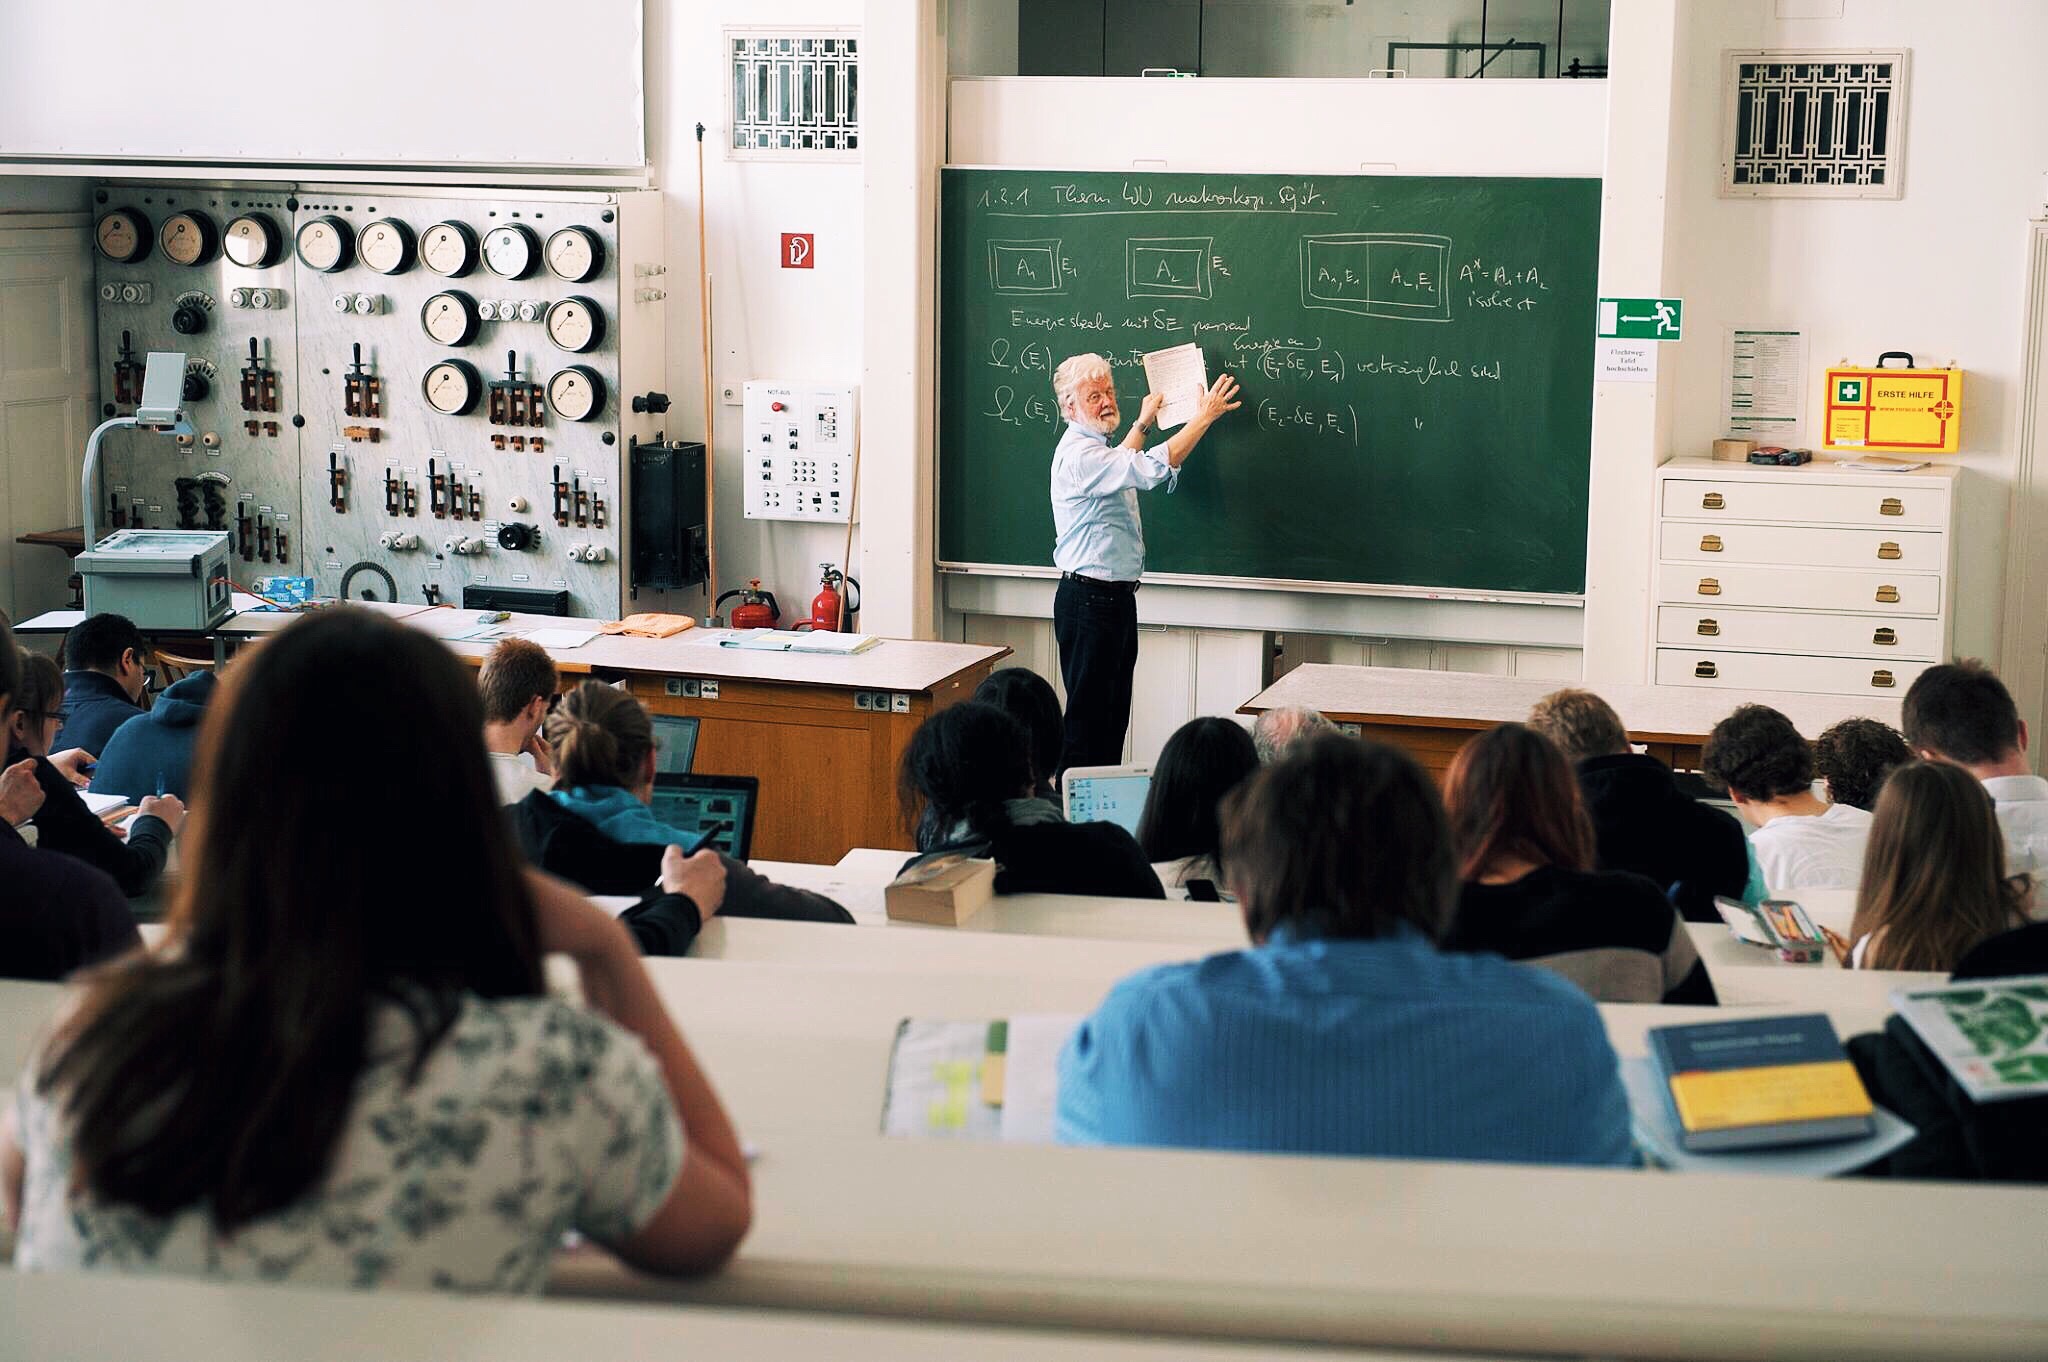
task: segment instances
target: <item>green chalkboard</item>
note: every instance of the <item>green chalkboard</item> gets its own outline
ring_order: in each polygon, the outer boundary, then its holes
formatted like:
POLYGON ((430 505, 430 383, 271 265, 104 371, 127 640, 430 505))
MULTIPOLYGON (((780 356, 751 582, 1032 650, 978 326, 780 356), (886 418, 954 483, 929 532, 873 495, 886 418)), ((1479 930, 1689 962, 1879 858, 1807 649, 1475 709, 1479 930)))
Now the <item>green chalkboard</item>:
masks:
POLYGON ((1592 179, 1295 176, 948 169, 943 175, 941 233, 939 556, 948 565, 1050 565, 1053 538, 1048 469, 1062 425, 1051 390, 1051 370, 1068 355, 1095 350, 1111 359, 1126 423, 1146 392, 1142 353, 1196 341, 1212 376, 1227 368, 1242 379, 1245 406, 1216 424, 1185 465, 1176 491, 1141 494, 1149 573, 1493 592, 1578 593, 1584 590, 1600 186, 1592 179))

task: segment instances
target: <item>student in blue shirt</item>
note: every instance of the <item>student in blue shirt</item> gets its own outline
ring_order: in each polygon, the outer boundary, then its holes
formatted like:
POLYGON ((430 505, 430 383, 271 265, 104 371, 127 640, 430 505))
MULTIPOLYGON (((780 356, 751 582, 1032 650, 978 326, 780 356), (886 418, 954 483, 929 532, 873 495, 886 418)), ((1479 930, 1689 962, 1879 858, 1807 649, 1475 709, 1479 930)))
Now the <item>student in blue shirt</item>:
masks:
POLYGON ((1234 791, 1224 804, 1224 861, 1253 943, 1252 948, 1144 971, 1120 983, 1069 1040, 1059 1063, 1057 1137, 1068 1143, 1596 1165, 1634 1164, 1626 1099, 1598 1011, 1582 992, 1554 975, 1493 956, 1444 954, 1436 946, 1456 903, 1455 865, 1445 813, 1434 786, 1411 758, 1394 749, 1332 733, 1313 737, 1234 791))

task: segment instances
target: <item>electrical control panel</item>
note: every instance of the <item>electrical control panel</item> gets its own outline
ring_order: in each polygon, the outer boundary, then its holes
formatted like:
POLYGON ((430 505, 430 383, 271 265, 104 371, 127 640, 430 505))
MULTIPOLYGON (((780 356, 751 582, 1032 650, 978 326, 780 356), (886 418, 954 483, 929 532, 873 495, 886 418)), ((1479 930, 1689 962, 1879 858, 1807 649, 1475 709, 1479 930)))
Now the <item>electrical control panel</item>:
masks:
POLYGON ((231 534, 230 571, 239 583, 270 574, 310 575, 324 593, 460 605, 468 588, 566 592, 571 615, 602 618, 668 607, 664 593, 633 591, 626 454, 631 440, 658 440, 665 363, 662 216, 657 192, 486 191, 309 184, 279 186, 108 183, 96 190, 95 233, 103 410, 112 415, 134 410, 144 354, 155 348, 188 353, 185 406, 196 433, 173 448, 120 431, 108 437, 99 520, 105 527, 218 528, 231 534))
POLYGON ((744 384, 742 451, 745 517, 755 519, 847 522, 852 510, 854 452, 857 436, 856 388, 849 386, 757 381, 744 384))

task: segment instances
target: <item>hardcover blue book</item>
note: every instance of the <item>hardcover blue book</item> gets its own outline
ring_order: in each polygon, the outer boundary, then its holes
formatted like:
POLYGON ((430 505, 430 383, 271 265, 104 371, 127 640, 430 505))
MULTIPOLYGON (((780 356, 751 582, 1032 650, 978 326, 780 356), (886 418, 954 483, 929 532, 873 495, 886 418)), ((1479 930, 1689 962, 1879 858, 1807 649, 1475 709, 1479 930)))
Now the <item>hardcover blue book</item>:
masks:
POLYGON ((1872 1105, 1826 1014, 1814 1013, 1651 1029, 1647 1035, 1651 1060, 1687 1151, 1701 1152, 1847 1139, 1872 1133, 1872 1105))

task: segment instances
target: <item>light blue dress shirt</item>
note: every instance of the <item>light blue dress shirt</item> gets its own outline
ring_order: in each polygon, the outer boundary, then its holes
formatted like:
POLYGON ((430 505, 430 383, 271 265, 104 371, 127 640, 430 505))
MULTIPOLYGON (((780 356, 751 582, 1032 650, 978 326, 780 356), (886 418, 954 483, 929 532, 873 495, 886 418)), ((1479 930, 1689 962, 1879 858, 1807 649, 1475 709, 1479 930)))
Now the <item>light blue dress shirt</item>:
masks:
POLYGON ((1178 471, 1155 452, 1111 446, 1105 436, 1070 422, 1055 451, 1051 471, 1051 496, 1056 534, 1053 563, 1061 571, 1107 581, 1136 582, 1143 569, 1144 545, 1136 493, 1165 484, 1170 493, 1177 483, 1178 471))
POLYGON ((1413 931, 1380 940, 1297 940, 1282 932, 1261 946, 1146 970, 1119 983, 1069 1040, 1059 1060, 1056 1134, 1064 1143, 1186 1147, 1246 1151, 1625 1166, 1636 1164, 1626 1098, 1599 1013, 1585 994, 1558 976, 1490 954, 1442 953, 1413 931))

